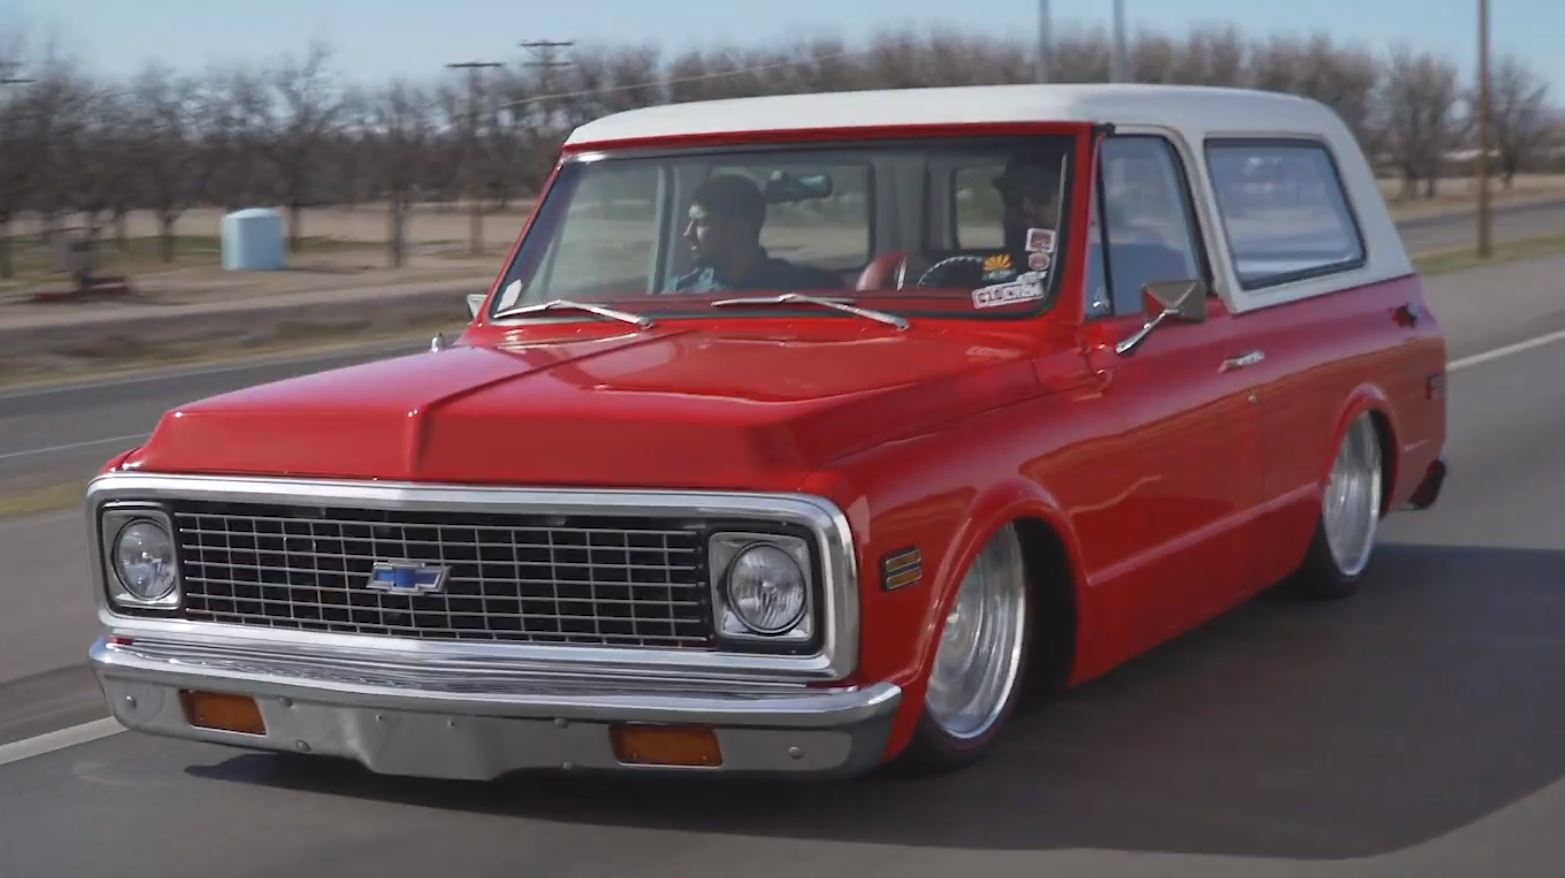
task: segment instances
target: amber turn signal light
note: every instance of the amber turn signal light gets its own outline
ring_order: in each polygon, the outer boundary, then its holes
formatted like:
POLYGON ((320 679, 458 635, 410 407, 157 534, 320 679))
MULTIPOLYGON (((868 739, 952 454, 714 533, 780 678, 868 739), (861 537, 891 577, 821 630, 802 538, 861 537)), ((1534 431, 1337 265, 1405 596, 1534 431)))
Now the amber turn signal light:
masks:
POLYGON ((252 697, 238 695, 188 690, 181 690, 181 700, 188 723, 196 727, 258 735, 265 734, 266 729, 257 704, 252 697))
POLYGON ((714 730, 707 727, 641 726, 616 725, 610 728, 617 759, 622 763, 631 764, 713 767, 722 765, 721 750, 714 730))

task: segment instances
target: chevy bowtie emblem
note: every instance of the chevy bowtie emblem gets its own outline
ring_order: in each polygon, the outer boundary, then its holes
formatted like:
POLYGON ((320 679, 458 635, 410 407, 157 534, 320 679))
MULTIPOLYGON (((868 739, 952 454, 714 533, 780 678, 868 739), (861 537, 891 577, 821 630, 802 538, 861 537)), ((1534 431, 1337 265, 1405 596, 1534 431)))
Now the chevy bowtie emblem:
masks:
POLYGON ((391 562, 379 562, 374 565, 367 587, 371 589, 392 593, 429 594, 439 593, 443 588, 448 575, 448 567, 411 561, 391 562))

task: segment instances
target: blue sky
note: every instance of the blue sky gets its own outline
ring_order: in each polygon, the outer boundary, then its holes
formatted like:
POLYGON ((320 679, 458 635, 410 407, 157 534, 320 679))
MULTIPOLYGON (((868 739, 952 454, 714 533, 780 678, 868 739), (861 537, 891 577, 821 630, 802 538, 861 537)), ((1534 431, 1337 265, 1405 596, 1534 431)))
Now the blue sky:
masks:
MULTIPOLYGON (((781 0, 767 3, 715 0, 313 0, 0 0, 0 29, 22 22, 36 34, 56 34, 63 49, 104 75, 124 75, 155 59, 184 70, 200 70, 212 61, 259 61, 303 47, 311 38, 323 38, 335 45, 337 68, 353 80, 374 81, 399 76, 424 79, 450 60, 519 60, 518 40, 546 38, 608 43, 653 42, 673 52, 705 40, 717 43, 762 43, 774 37, 832 32, 850 39, 889 25, 953 25, 965 31, 1034 36, 1037 0, 781 0)), ((1258 3, 1239 0, 1124 0, 1132 30, 1137 24, 1178 33, 1193 24, 1228 21, 1252 34, 1321 30, 1380 49, 1399 39, 1448 54, 1469 71, 1476 51, 1476 0, 1312 0, 1258 3)), ((1559 50, 1560 34, 1565 33, 1565 3, 1558 0, 1490 0, 1493 51, 1519 53, 1549 77, 1556 92, 1565 92, 1565 53, 1559 50)), ((1111 0, 1051 0, 1057 25, 1110 25, 1111 0)))

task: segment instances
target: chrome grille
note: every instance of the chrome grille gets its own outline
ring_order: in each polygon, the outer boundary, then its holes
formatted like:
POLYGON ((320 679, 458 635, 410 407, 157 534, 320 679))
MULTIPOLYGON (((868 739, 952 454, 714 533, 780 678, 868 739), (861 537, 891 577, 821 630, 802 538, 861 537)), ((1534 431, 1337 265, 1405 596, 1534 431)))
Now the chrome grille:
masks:
POLYGON ((508 514, 364 510, 180 501, 172 509, 181 552, 186 619, 307 630, 420 638, 706 649, 713 643, 704 560, 705 522, 598 516, 549 517, 508 514), (449 572, 441 594, 390 593, 367 588, 376 563, 390 561, 445 566, 449 572))

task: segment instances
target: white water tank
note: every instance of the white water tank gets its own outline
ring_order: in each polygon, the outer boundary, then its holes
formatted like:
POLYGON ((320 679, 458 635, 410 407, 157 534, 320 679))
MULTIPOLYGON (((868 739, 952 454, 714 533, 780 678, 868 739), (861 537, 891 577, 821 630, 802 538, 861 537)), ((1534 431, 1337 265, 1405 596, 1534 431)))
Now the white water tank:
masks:
POLYGON ((279 270, 285 268, 285 250, 283 222, 280 212, 267 208, 252 208, 225 214, 221 224, 221 256, 223 269, 230 271, 256 271, 279 270))

